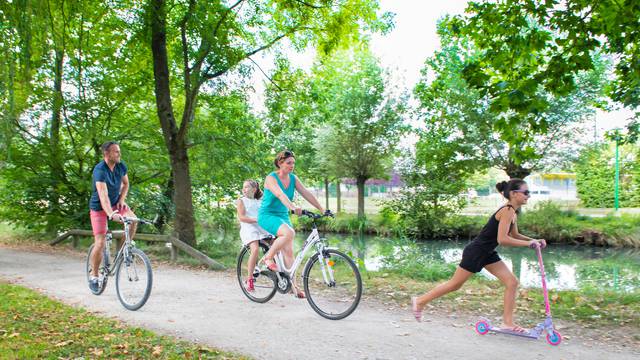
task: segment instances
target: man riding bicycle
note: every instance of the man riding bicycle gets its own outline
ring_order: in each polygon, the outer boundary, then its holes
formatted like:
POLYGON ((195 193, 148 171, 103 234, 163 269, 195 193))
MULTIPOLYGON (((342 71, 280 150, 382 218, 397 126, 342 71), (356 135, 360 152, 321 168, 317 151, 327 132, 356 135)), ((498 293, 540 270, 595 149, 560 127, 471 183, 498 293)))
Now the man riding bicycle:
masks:
MULTIPOLYGON (((107 230, 107 220, 111 220, 121 222, 123 216, 130 217, 136 216, 127 205, 125 201, 129 188, 129 184, 126 165, 121 160, 121 154, 119 144, 113 141, 109 141, 100 146, 105 158, 94 167, 92 179, 92 193, 90 201, 90 216, 94 239, 94 246, 91 255, 91 277, 89 281, 89 286, 92 291, 98 291, 99 287, 98 269, 102 260, 107 230)), ((130 227, 130 236, 132 240, 136 230, 136 223, 132 223, 130 227)), ((118 239, 118 249, 122 244, 122 239, 118 239)))

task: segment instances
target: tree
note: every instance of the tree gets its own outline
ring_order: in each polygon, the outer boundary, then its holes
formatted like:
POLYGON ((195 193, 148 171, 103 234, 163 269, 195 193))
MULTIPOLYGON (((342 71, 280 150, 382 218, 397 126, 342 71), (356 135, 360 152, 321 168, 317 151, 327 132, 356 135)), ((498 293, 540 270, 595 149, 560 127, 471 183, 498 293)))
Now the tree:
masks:
MULTIPOLYGON (((606 142, 594 144, 584 149, 574 167, 577 179, 576 183, 578 196, 584 207, 609 208, 614 207, 614 187, 615 165, 614 155, 615 143, 606 142)), ((633 145, 627 144, 620 147, 620 206, 625 207, 640 207, 640 196, 637 192, 640 188, 640 168, 639 164, 640 148, 633 145)))
POLYGON ((366 180, 376 177, 387 177, 392 169, 392 161, 402 134, 407 130, 403 117, 406 107, 406 97, 394 94, 377 59, 365 49, 349 53, 344 52, 323 63, 316 71, 322 82, 323 93, 331 100, 330 107, 331 120, 319 147, 319 157, 334 168, 340 170, 339 176, 355 178, 358 190, 358 218, 364 218, 364 188, 366 180))
POLYGON ((259 1, 239 0, 228 5, 221 1, 205 1, 171 2, 164 0, 149 0, 145 10, 149 30, 153 63, 157 112, 172 168, 176 214, 176 230, 183 241, 194 245, 195 239, 191 178, 188 152, 189 130, 195 120, 198 97, 204 85, 211 86, 226 81, 225 76, 236 70, 243 71, 241 64, 257 54, 273 47, 284 39, 288 39, 298 49, 314 43, 323 52, 329 52, 341 42, 356 40, 363 29, 381 30, 387 26, 387 22, 378 20, 377 1, 371 0, 326 1, 319 3, 283 0, 259 1), (172 94, 171 79, 180 83, 183 95, 176 100, 172 94), (176 110, 182 110, 180 120, 176 121, 176 110))
MULTIPOLYGON (((546 92, 562 96, 567 95, 579 87, 575 77, 579 72, 597 69, 598 64, 592 55, 598 51, 616 57, 615 74, 609 95, 615 101, 632 109, 640 105, 640 28, 637 23, 640 18, 640 7, 637 1, 595 0, 509 0, 498 2, 471 2, 467 9, 468 16, 455 18, 450 27, 457 36, 470 39, 482 52, 476 57, 468 61, 463 71, 463 76, 470 84, 489 96, 492 109, 503 116, 510 125, 525 124, 535 129, 547 127, 547 119, 535 116, 551 105, 546 92)), ((509 127, 504 127, 502 131, 507 132, 509 127)))
POLYGON ((4 219, 52 232, 63 227, 89 223, 86 211, 90 189, 91 169, 102 158, 98 146, 108 138, 127 142, 125 157, 133 163, 144 157, 144 163, 131 169, 130 178, 136 185, 151 184, 165 174, 156 160, 165 155, 155 147, 159 139, 150 127, 150 119, 141 111, 150 101, 144 84, 150 79, 140 63, 129 59, 139 59, 134 43, 125 41, 130 34, 127 22, 118 16, 118 12, 102 3, 91 3, 56 1, 40 2, 19 1, 0 5, 0 15, 5 26, 1 27, 0 48, 8 50, 0 66, 10 70, 2 82, 2 87, 8 89, 1 97, 6 151, 1 152, 5 161, 0 170, 0 175, 10 186, 0 188, 2 203, 11 205, 0 210, 4 219), (136 132, 132 132, 128 121, 137 123, 136 132), (136 156, 143 148, 147 156, 136 156))
POLYGON ((547 102, 548 106, 531 115, 538 122, 544 122, 545 127, 537 127, 507 119, 501 111, 492 105, 489 95, 470 86, 461 74, 466 64, 482 56, 481 49, 476 48, 472 42, 452 36, 449 19, 444 19, 438 26, 442 49, 426 61, 422 79, 416 86, 415 93, 419 101, 420 117, 424 119, 428 127, 443 124, 454 131, 445 135, 464 145, 462 157, 473 156, 478 161, 503 170, 511 177, 524 178, 534 171, 557 167, 566 167, 576 155, 580 147, 585 145, 584 123, 602 102, 607 63, 598 57, 595 70, 576 74, 578 87, 567 94, 562 96, 538 90, 540 96, 547 102))

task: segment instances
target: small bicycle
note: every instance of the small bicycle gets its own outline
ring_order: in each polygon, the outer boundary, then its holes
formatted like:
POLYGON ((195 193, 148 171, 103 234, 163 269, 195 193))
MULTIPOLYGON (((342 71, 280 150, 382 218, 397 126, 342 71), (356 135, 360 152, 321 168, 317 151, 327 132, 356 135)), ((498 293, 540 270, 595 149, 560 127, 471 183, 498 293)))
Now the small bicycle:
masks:
MULTIPOLYGON (((339 320, 345 318, 355 311, 360 301, 363 290, 361 276, 358 268, 351 258, 338 250, 327 247, 326 239, 321 238, 317 229, 316 221, 323 217, 332 215, 322 215, 303 210, 302 215, 312 219, 312 230, 290 268, 285 268, 284 257, 280 251, 274 259, 279 271, 273 272, 266 268, 256 267, 252 275, 254 279, 254 291, 248 291, 242 275, 246 272, 250 251, 249 245, 244 245, 239 254, 237 264, 237 278, 243 292, 250 300, 260 303, 265 303, 272 299, 276 292, 284 294, 291 290, 293 279, 306 254, 310 249, 315 248, 315 253, 308 259, 304 268, 302 277, 304 289, 308 303, 320 316, 332 320, 339 320)), ((273 237, 267 237, 259 241, 260 257, 264 256, 269 250, 273 237)))
MULTIPOLYGON (((96 295, 101 295, 106 288, 108 278, 115 275, 116 283, 116 292, 119 300, 126 309, 134 311, 140 309, 146 302, 150 296, 152 285, 152 270, 150 261, 144 252, 136 247, 134 242, 129 235, 129 228, 132 223, 154 224, 151 221, 139 218, 123 217, 124 231, 125 240, 123 245, 119 250, 111 262, 111 247, 113 235, 110 230, 107 232, 105 246, 101 263, 99 267, 99 278, 98 282, 99 286, 97 291, 91 291, 96 295)), ((92 244, 88 251, 86 266, 86 273, 88 282, 91 276, 92 268, 90 259, 94 244, 92 244)))

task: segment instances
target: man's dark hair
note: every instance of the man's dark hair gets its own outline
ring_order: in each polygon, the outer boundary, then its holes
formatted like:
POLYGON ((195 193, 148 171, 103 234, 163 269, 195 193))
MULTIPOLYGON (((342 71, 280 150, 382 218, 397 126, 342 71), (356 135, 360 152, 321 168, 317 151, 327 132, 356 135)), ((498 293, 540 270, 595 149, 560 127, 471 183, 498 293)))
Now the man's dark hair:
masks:
POLYGON ((109 151, 109 148, 113 145, 119 145, 117 142, 113 141, 108 141, 101 145, 101 147, 102 153, 105 154, 109 151))

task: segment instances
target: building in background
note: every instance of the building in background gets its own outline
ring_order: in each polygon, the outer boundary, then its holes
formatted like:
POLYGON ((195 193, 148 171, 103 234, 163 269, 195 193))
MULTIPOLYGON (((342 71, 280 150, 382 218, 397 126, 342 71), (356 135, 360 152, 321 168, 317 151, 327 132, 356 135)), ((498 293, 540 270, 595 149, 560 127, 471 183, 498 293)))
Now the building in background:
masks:
POLYGON ((575 173, 554 172, 552 173, 536 173, 528 176, 526 180, 529 185, 533 196, 540 197, 546 197, 549 199, 572 200, 577 200, 576 175, 575 173))

